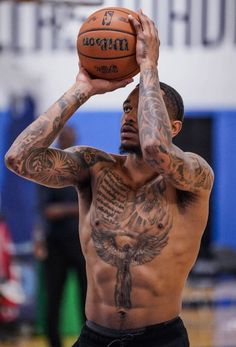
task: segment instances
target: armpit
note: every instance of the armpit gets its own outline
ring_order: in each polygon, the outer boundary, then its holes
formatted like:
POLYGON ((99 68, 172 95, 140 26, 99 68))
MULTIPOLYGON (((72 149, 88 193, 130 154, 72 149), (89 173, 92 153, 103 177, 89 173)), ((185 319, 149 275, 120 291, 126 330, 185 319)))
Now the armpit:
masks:
POLYGON ((197 199, 197 195, 192 192, 180 190, 176 189, 176 195, 177 205, 179 209, 184 210, 188 207, 195 203, 197 199))

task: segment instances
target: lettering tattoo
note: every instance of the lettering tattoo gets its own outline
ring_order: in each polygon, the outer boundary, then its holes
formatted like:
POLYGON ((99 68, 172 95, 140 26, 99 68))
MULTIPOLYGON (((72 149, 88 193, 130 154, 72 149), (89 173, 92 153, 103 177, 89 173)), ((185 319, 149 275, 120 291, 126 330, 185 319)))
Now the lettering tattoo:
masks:
POLYGON ((162 179, 135 191, 125 184, 120 176, 113 171, 107 170, 99 183, 95 206, 96 216, 91 220, 92 228, 92 237, 96 251, 99 257, 108 264, 117 268, 115 289, 114 292, 114 299, 117 310, 122 308, 129 309, 132 307, 131 297, 132 287, 131 267, 136 266, 140 266, 152 261, 159 255, 168 242, 168 235, 172 227, 172 217, 165 197, 166 185, 162 179), (96 224, 95 220, 100 222, 96 224))
POLYGON ((141 146, 145 155, 145 160, 160 173, 166 177, 177 189, 189 190, 194 192, 200 189, 207 190, 211 190, 213 179, 213 174, 208 164, 201 158, 195 154, 185 153, 179 148, 172 143, 172 133, 170 119, 161 92, 157 70, 152 68, 148 68, 141 72, 139 95, 139 106, 138 115, 140 138, 141 146))
POLYGON ((68 118, 68 116, 70 116, 84 103, 85 103, 89 96, 89 95, 86 94, 79 89, 72 93, 69 99, 66 94, 62 95, 64 96, 58 100, 58 104, 61 110, 61 113, 60 118, 62 122, 61 128, 64 125, 68 118))
POLYGON ((130 189, 116 174, 109 170, 103 179, 101 183, 97 192, 96 199, 96 208, 100 213, 102 218, 106 223, 115 225, 117 228, 120 222, 120 215, 123 214, 127 204, 128 193, 130 189))

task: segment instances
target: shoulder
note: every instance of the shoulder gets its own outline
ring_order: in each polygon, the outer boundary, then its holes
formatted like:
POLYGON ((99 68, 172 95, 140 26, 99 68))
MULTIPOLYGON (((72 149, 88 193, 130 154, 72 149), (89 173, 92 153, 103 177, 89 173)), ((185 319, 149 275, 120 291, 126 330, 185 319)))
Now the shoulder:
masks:
POLYGON ((213 170, 209 164, 204 158, 199 155, 195 153, 189 152, 185 152, 186 157, 192 162, 193 170, 195 171, 196 175, 202 177, 202 181, 203 179, 205 182, 204 186, 210 190, 212 188, 214 180, 214 174, 213 170))
POLYGON ((176 188, 176 200, 178 206, 182 211, 189 207, 193 207, 200 208, 200 211, 202 206, 205 206, 204 201, 207 205, 209 200, 214 181, 214 174, 213 170, 206 160, 199 155, 195 153, 189 152, 184 152, 186 159, 189 163, 191 167, 191 169, 194 173, 194 178, 188 177, 189 181, 193 181, 191 184, 192 189, 186 189, 176 188))
POLYGON ((193 160, 207 167, 212 170, 210 166, 206 160, 198 154, 197 153, 189 152, 184 152, 186 156, 187 156, 193 160))
POLYGON ((95 165, 100 162, 101 163, 102 162, 115 163, 116 161, 115 156, 105 152, 99 149, 93 148, 95 147, 81 146, 75 146, 67 149, 66 150, 66 151, 74 154, 78 159, 83 167, 89 168, 95 165))

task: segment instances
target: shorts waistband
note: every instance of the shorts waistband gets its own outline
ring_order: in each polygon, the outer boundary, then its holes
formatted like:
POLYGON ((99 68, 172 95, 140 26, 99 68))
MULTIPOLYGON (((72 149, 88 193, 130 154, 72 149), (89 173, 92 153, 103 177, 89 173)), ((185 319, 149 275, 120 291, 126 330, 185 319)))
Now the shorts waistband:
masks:
POLYGON ((88 320, 86 322, 86 326, 93 331, 99 334, 109 337, 115 337, 113 338, 129 335, 141 335, 151 330, 161 330, 166 327, 179 322, 182 319, 178 316, 168 321, 160 323, 153 325, 143 327, 134 329, 129 329, 121 330, 108 328, 100 325, 92 321, 88 320))

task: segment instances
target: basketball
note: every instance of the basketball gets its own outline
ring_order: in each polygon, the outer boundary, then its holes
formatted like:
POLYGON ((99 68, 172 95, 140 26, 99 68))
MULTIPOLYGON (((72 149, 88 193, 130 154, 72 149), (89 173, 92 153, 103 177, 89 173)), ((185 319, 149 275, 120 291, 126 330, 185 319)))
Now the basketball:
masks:
POLYGON ((128 9, 119 7, 107 7, 99 10, 90 15, 80 28, 77 40, 77 49, 80 61, 82 65, 92 77, 100 78, 108 80, 118 80, 135 76, 140 71, 136 61, 136 33, 127 16, 130 14, 138 19, 138 15, 134 12, 128 9))

